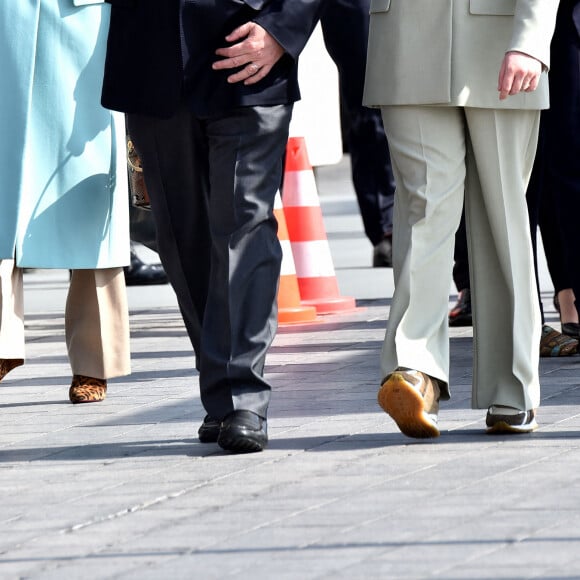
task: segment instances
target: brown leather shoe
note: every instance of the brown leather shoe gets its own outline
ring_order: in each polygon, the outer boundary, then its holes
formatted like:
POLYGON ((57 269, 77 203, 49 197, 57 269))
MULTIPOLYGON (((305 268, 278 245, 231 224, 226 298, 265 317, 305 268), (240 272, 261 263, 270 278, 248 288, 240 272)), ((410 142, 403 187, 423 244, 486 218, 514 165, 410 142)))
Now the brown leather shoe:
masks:
POLYGON ((71 386, 69 390, 69 398, 72 404, 99 402, 106 398, 107 385, 106 380, 80 375, 74 375, 73 377, 71 386))
POLYGON ((572 356, 578 354, 578 348, 579 344, 577 340, 563 333, 558 332, 557 330, 548 325, 543 324, 540 342, 540 357, 555 357, 572 356))
POLYGON ((379 405, 390 415, 397 424, 402 433, 410 437, 419 438, 431 438, 438 437, 440 433, 437 425, 440 394, 440 389, 437 380, 420 371, 408 369, 398 369, 386 378, 379 391, 378 396, 379 405))
POLYGON ((24 361, 23 359, 0 359, 0 381, 12 370, 17 367, 23 365, 24 361))

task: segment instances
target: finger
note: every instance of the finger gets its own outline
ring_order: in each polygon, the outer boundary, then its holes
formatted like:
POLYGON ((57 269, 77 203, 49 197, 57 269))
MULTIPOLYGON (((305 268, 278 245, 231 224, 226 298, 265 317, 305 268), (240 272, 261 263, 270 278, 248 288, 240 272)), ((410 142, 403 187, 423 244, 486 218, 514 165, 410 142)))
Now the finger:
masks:
POLYGON ((531 81, 527 90, 530 92, 532 92, 536 90, 538 86, 540 78, 539 75, 534 75, 531 81))
POLYGON ((512 84, 509 93, 511 95, 515 95, 519 93, 523 88, 524 84, 524 78, 526 78, 522 75, 517 74, 512 77, 514 78, 513 79, 512 84))
POLYGON ((215 52, 216 55, 221 56, 227 58, 231 58, 238 57, 244 55, 248 55, 251 51, 251 47, 249 47, 245 40, 241 42, 231 46, 219 48, 215 52))
POLYGON ((522 86, 522 90, 527 92, 531 92, 535 91, 538 85, 539 81, 539 76, 533 73, 529 73, 526 78, 522 86))
POLYGON ((251 63, 240 71, 234 74, 229 76, 227 80, 230 83, 234 83, 242 81, 246 81, 254 76, 260 72, 260 67, 254 63, 251 63))
MULTIPOLYGON (((220 70, 227 69, 238 68, 242 67, 251 63, 251 56, 248 54, 241 54, 215 61, 212 65, 213 70, 220 70)), ((216 53, 222 52, 220 48, 220 51, 216 51, 216 53)), ((219 56, 225 56, 224 54, 219 56)))
POLYGON ((499 91, 500 95, 499 96, 500 100, 506 99, 510 94, 511 89, 513 84, 513 73, 507 70, 505 70, 503 75, 500 79, 499 87, 499 91))
POLYGON ((255 76, 260 71, 260 67, 259 65, 255 63, 251 63, 246 67, 246 71, 248 72, 249 77, 255 76))
POLYGON ((501 65, 498 77, 497 89, 500 94, 499 95, 500 100, 507 98, 508 93, 504 89, 504 78, 506 75, 506 63, 504 58, 501 65))
POLYGON ((252 85, 257 83, 267 76, 270 71, 273 67, 270 65, 265 65, 260 68, 256 73, 244 81, 244 85, 252 85))
POLYGON ((253 22, 248 22, 235 29, 229 34, 224 38, 228 42, 234 42, 243 38, 247 37, 250 33, 254 24, 253 22))

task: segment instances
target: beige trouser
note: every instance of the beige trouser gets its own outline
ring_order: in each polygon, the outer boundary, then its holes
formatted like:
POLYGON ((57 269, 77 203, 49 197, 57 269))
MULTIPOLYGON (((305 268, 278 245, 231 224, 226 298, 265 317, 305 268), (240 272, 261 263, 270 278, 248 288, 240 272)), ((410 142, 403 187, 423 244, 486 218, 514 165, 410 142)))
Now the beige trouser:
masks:
POLYGON ((459 223, 465 193, 474 331, 474 361, 472 403, 473 408, 486 408, 493 404, 506 405, 522 409, 537 408, 540 398, 538 373, 541 324, 536 287, 525 194, 535 154, 539 117, 539 111, 479 109, 450 107, 399 106, 382 108, 397 186, 394 223, 394 266, 395 290, 381 360, 383 378, 399 366, 423 371, 449 385, 448 303, 453 259, 454 235, 459 223))
MULTIPOLYGON (((103 379, 130 374, 130 357, 128 311, 123 269, 118 268, 87 270, 73 270, 67 298, 65 313, 65 329, 68 352, 72 373, 103 379)), ((0 260, 0 358, 24 358, 23 283, 22 269, 14 267, 14 260, 0 260)))

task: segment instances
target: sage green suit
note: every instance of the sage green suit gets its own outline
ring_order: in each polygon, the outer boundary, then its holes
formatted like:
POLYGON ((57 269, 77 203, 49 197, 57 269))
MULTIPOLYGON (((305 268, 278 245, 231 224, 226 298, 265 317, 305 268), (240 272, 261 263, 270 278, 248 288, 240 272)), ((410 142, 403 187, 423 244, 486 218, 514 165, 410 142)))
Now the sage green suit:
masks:
MULTIPOLYGON (((535 154, 540 109, 549 107, 547 76, 550 43, 558 4, 557 0, 372 0, 365 105, 381 107, 397 185, 394 224, 394 263, 395 289, 381 361, 383 377, 399 366, 420 370, 449 385, 448 307, 454 240, 465 196, 470 256, 474 335, 473 408, 486 408, 494 404, 526 409, 539 407, 539 342, 541 326, 537 297, 525 194, 535 154), (505 53, 509 51, 520 51, 538 59, 545 66, 537 90, 499 100, 498 75, 505 53)), ((441 398, 450 396, 444 387, 441 398)))

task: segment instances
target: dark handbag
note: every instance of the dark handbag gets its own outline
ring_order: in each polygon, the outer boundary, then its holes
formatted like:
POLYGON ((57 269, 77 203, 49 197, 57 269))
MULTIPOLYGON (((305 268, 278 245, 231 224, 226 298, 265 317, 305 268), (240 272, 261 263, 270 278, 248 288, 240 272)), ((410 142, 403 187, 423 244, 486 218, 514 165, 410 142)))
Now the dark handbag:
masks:
POLYGON ((129 190, 131 202, 133 206, 147 210, 151 209, 149 197, 145 182, 140 158, 129 135, 127 137, 127 160, 128 168, 129 190))

